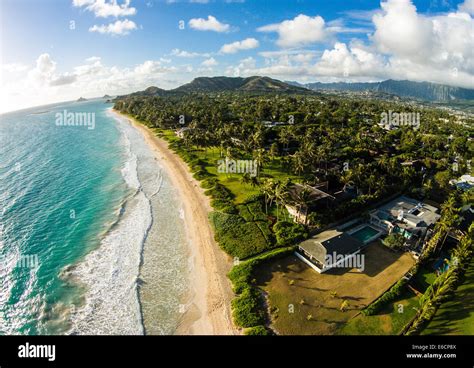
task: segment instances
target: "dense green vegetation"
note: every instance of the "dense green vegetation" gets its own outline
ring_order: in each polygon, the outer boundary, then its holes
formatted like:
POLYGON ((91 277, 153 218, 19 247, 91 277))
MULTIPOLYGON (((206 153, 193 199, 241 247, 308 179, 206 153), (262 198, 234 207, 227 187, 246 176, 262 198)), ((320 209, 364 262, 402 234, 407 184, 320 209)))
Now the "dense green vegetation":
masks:
POLYGON ((440 306, 445 302, 453 298, 456 289, 462 277, 470 264, 474 248, 474 224, 471 225, 467 233, 463 235, 457 246, 453 251, 448 270, 440 274, 428 288, 420 299, 419 303, 419 307, 416 315, 412 322, 407 326, 406 333, 407 335, 419 334, 427 325, 431 320, 440 306))
POLYGON ((442 304, 432 319, 428 324, 426 328, 422 330, 421 334, 437 334, 441 335, 448 334, 474 335, 474 257, 471 257, 470 265, 466 271, 464 277, 461 278, 459 287, 454 291, 453 298, 442 304))
MULTIPOLYGON (((253 263, 268 255, 278 254, 280 247, 290 246, 306 238, 310 233, 350 215, 361 214, 372 205, 396 193, 404 193, 421 200, 444 202, 444 215, 422 257, 422 263, 442 248, 449 230, 455 228, 457 219, 449 196, 453 191, 450 180, 470 171, 469 161, 474 155, 472 118, 464 117, 462 122, 445 110, 424 107, 411 103, 309 94, 259 94, 225 92, 220 84, 215 86, 216 93, 197 93, 163 94, 159 91, 122 97, 115 101, 115 108, 138 119, 169 141, 170 147, 183 158, 210 198, 214 211, 209 216, 219 245, 231 256, 245 261, 230 273, 238 298, 233 302, 234 318, 239 327, 261 326, 264 322, 259 293, 249 280, 253 263), (346 187, 354 188, 355 195, 339 196, 329 205, 312 208, 303 226, 293 223, 285 207, 290 201, 290 189, 294 183, 314 185, 324 184, 326 191, 332 194, 345 192, 346 187), (382 114, 391 111, 421 113, 420 127, 402 126, 388 131, 379 126, 382 114), (257 168, 256 174, 219 171, 219 161, 224 159, 253 161, 257 168), (181 130, 178 138, 174 130, 181 130)), ((366 310, 368 314, 374 314, 405 291, 402 280, 366 310)), ((309 205, 309 199, 304 193, 297 198, 291 198, 292 204, 299 208, 309 205)), ((398 238, 386 244, 398 248, 398 238)), ((269 82, 250 80, 241 85, 269 82)), ((262 333, 265 329, 257 328, 248 333, 262 333)))
POLYGON ((384 241, 383 239, 383 244, 390 248, 394 250, 398 250, 402 248, 405 242, 403 235, 396 233, 392 233, 385 237, 384 241))
MULTIPOLYGON (((442 273, 436 277, 425 277, 421 274, 426 272, 425 265, 433 263, 438 250, 442 248, 450 231, 455 231, 459 220, 460 207, 472 202, 472 191, 462 194, 451 194, 442 206, 441 217, 435 227, 435 232, 425 246, 423 252, 416 265, 408 272, 424 289, 424 294, 420 299, 416 314, 412 318, 407 325, 405 331, 411 334, 420 332, 431 318, 438 307, 449 298, 472 255, 473 247, 472 235, 474 231, 472 227, 462 238, 457 247, 452 251, 450 267, 447 272, 442 273)), ((398 299, 403 294, 408 292, 409 279, 402 278, 388 291, 361 312, 367 316, 372 316, 377 314, 390 303, 398 299)), ((387 237, 384 242, 387 243, 387 237)))
POLYGON ((229 254, 242 259, 262 252, 272 246, 271 234, 267 223, 261 222, 259 227, 259 222, 253 221, 246 221, 241 215, 228 214, 216 211, 210 214, 210 220, 216 235, 216 239, 222 248, 229 254))
MULTIPOLYGON (((418 196, 443 200, 450 190, 448 180, 467 171, 467 161, 474 156, 474 143, 469 138, 474 134, 468 118, 465 125, 459 124, 445 111, 420 107, 416 105, 308 95, 258 95, 221 93, 216 94, 193 94, 163 97, 132 97, 119 100, 115 103, 115 108, 136 117, 151 127, 169 129, 188 128, 179 144, 190 153, 212 150, 213 159, 206 153, 206 165, 216 167, 216 161, 223 156, 238 159, 256 159, 260 167, 259 177, 254 180, 255 186, 262 185, 267 177, 275 178, 274 171, 287 176, 295 176, 310 184, 328 181, 329 187, 335 190, 350 182, 357 187, 359 194, 357 198, 339 205, 337 209, 320 215, 327 223, 350 213, 355 209, 382 198, 388 194, 402 190, 418 196), (420 112, 421 118, 419 130, 407 125, 388 132, 377 124, 381 119, 381 113, 389 111, 420 112), (289 124, 273 127, 266 127, 261 121, 279 121, 289 124)), ((281 175, 277 180, 284 180, 281 175)))

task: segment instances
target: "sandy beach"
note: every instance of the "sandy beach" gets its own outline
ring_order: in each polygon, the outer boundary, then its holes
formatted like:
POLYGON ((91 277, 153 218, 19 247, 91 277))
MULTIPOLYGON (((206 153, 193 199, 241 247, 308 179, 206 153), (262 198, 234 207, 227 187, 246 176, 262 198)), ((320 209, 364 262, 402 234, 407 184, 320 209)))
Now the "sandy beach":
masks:
POLYGON ((232 259, 223 252, 215 242, 213 233, 208 220, 208 214, 212 209, 208 198, 200 186, 198 181, 193 178, 186 164, 181 160, 179 156, 170 150, 166 141, 156 136, 150 129, 131 118, 113 111, 125 118, 137 129, 142 133, 146 141, 155 153, 157 158, 167 172, 183 201, 186 232, 190 245, 190 256, 192 260, 192 267, 190 281, 191 293, 186 304, 187 306, 176 333, 180 335, 230 335, 239 334, 239 330, 232 323, 230 306, 233 296, 230 281, 226 276, 232 266, 232 259))

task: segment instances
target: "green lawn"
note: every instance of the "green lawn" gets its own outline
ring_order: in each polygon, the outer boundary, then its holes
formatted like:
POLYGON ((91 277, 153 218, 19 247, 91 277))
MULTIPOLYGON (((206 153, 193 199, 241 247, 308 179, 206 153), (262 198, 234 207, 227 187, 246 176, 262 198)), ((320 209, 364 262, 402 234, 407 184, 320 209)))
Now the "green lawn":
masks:
MULTIPOLYGON (((238 204, 243 202, 251 195, 259 194, 260 192, 258 187, 254 187, 250 184, 245 184, 241 182, 242 174, 235 174, 217 173, 217 162, 221 157, 219 148, 215 147, 213 148, 202 149, 196 150, 197 149, 190 150, 201 160, 205 162, 205 169, 210 173, 216 176, 221 184, 228 188, 235 197, 235 203, 238 204)), ((297 182, 302 179, 299 177, 288 173, 280 159, 276 159, 265 163, 262 170, 260 179, 263 177, 270 177, 282 181, 288 178, 297 182)), ((174 142, 179 140, 172 130, 155 129, 158 135, 164 138, 170 142, 174 142)), ((248 157, 247 159, 252 159, 252 157, 248 157)))
POLYGON ((431 269, 429 269, 425 267, 420 267, 420 268, 415 277, 415 283, 417 288, 419 292, 424 293, 429 286, 433 283, 436 278, 437 277, 435 272, 431 269))
POLYGON ((418 307, 418 297, 411 291, 407 289, 398 299, 387 305, 376 315, 368 316, 361 314, 351 320, 340 330, 338 334, 343 335, 398 335, 409 321, 415 316, 416 312, 414 308, 418 307))
POLYGON ((427 335, 431 334, 440 335, 474 335, 474 258, 473 258, 461 284, 456 290, 453 299, 445 303, 440 307, 432 320, 421 333, 427 335))
MULTIPOLYGON (((374 315, 368 316, 362 314, 353 319, 342 329, 340 333, 349 335, 353 334, 390 335, 398 335, 416 314, 416 310, 419 306, 419 297, 406 286, 405 290, 399 298, 388 304, 378 313, 374 315)), ((425 267, 421 267, 412 282, 417 291, 424 293, 428 287, 435 280, 436 276, 434 271, 425 267)))

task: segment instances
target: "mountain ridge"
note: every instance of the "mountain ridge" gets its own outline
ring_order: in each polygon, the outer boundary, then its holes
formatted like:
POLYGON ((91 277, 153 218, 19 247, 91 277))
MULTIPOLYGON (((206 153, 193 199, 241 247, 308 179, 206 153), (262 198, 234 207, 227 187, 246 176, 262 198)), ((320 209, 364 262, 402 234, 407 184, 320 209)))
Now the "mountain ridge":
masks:
POLYGON ((267 93, 271 92, 290 93, 312 93, 312 91, 306 88, 293 86, 284 82, 264 76, 254 76, 245 78, 241 77, 234 77, 219 76, 215 77, 199 77, 195 78, 190 82, 170 90, 166 90, 153 86, 151 86, 142 91, 139 91, 119 97, 146 96, 162 96, 172 94, 200 92, 224 92, 228 91, 241 92, 246 92, 267 93))
POLYGON ((434 102, 444 102, 464 100, 474 100, 474 89, 470 89, 427 82, 416 82, 405 80, 387 80, 379 82, 358 82, 354 83, 342 82, 327 83, 317 82, 303 84, 293 81, 282 81, 265 76, 237 77, 215 76, 217 77, 196 77, 190 82, 173 89, 167 90, 154 86, 150 86, 144 90, 117 97, 150 96, 163 96, 172 94, 193 93, 239 92, 258 93, 297 93, 308 94, 326 90, 335 91, 371 92, 402 97, 434 102))
POLYGON ((349 83, 343 82, 325 83, 317 82, 304 84, 304 86, 315 91, 325 90, 346 91, 355 91, 359 92, 366 91, 381 92, 396 95, 402 97, 406 97, 428 101, 440 102, 444 102, 456 100, 474 100, 474 90, 470 89, 428 82, 417 82, 406 80, 394 80, 390 79, 379 82, 363 82, 349 83))

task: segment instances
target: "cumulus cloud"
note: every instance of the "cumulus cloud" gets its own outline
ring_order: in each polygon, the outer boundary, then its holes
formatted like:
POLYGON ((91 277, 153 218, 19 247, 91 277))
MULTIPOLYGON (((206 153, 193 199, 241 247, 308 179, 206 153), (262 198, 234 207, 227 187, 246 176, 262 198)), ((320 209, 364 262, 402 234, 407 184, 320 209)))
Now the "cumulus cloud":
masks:
POLYGON ((256 64, 256 60, 252 57, 247 57, 249 58, 241 59, 237 66, 231 66, 227 67, 226 71, 226 75, 232 76, 234 77, 238 77, 242 75, 246 75, 251 74, 251 70, 255 70, 256 64))
POLYGON ((248 38, 246 39, 241 41, 237 41, 232 43, 223 45, 220 50, 221 53, 229 54, 233 54, 239 51, 253 49, 259 47, 259 41, 254 38, 248 38))
POLYGON ((95 56, 91 56, 93 57, 86 58, 85 61, 89 63, 93 63, 101 60, 101 57, 95 56))
POLYGON ((147 75, 160 73, 164 73, 174 71, 177 69, 174 67, 166 67, 162 65, 162 61, 158 61, 148 60, 134 68, 134 73, 138 75, 147 75))
POLYGON ((29 71, 28 75, 31 81, 38 85, 49 83, 53 76, 56 70, 56 62, 53 61, 48 53, 44 53, 39 56, 36 61, 36 67, 29 71))
POLYGON ((206 67, 210 67, 218 65, 218 63, 212 56, 211 58, 204 60, 201 64, 201 65, 206 67))
POLYGON ((432 49, 433 28, 430 20, 417 14, 416 7, 408 0, 390 0, 380 4, 384 12, 373 16, 373 22, 376 28, 373 38, 374 42, 382 52, 395 54, 403 56, 423 56, 432 49))
POLYGON ((303 80, 323 80, 328 81, 339 80, 351 82, 390 79, 407 79, 417 81, 428 81, 470 88, 474 87, 474 21, 470 13, 474 0, 467 0, 459 6, 457 11, 433 14, 420 14, 410 0, 388 0, 381 3, 381 8, 363 14, 364 21, 371 17, 373 30, 367 41, 363 42, 355 38, 348 42, 334 42, 334 46, 323 51, 319 58, 313 53, 288 48, 306 44, 309 45, 341 32, 344 24, 335 21, 327 23, 322 20, 311 26, 310 17, 300 15, 293 20, 260 28, 259 30, 277 32, 279 36, 277 44, 283 48, 278 51, 263 51, 258 54, 264 58, 265 67, 249 70, 250 74, 266 74, 280 78, 298 77, 303 80))
MULTIPOLYGON (((90 97, 105 95, 123 94, 142 89, 152 85, 158 85, 164 88, 171 88, 184 81, 182 75, 186 67, 171 66, 160 60, 148 60, 131 68, 122 68, 104 65, 99 57, 90 57, 80 65, 73 67, 69 72, 59 73, 57 64, 48 53, 44 53, 37 58, 36 63, 20 73, 6 75, 1 82, 0 95, 0 111, 10 111, 30 106, 41 105, 54 102, 77 99, 79 96, 90 97)), ((6 69, 2 65, 2 70, 6 69)))
POLYGON ((474 15, 474 0, 465 0, 464 2, 458 5, 458 7, 459 11, 467 13, 471 15, 474 15))
POLYGON ((205 53, 191 52, 188 51, 175 48, 171 51, 170 55, 173 56, 186 58, 205 57, 209 57, 210 55, 209 53, 205 53))
POLYGON ((118 3, 117 0, 105 1, 107 0, 73 0, 73 6, 78 7, 84 7, 88 11, 93 12, 96 17, 111 17, 131 16, 136 14, 136 9, 130 6, 130 0, 126 0, 121 4, 118 3))
POLYGON ((63 74, 65 75, 61 75, 54 79, 50 81, 50 86, 58 86, 71 84, 75 82, 77 78, 77 76, 73 74, 63 74))
POLYGON ((137 29, 136 24, 130 20, 127 19, 123 20, 117 20, 116 22, 105 25, 95 25, 89 28, 89 32, 97 32, 102 34, 121 35, 126 35, 130 33, 130 31, 137 29))
POLYGON ((314 74, 327 77, 353 78, 364 79, 369 75, 369 79, 378 78, 382 77, 385 72, 385 62, 383 57, 366 49, 360 45, 347 46, 345 43, 336 43, 333 49, 329 50, 325 50, 320 59, 310 71, 314 74))
MULTIPOLYGON (((374 45, 381 53, 389 56, 389 66, 393 74, 398 75, 403 74, 411 77, 424 78, 452 84, 461 83, 466 86, 474 84, 474 53, 472 45, 474 44, 474 22, 471 16, 465 12, 454 12, 432 16, 424 16, 419 14, 410 0, 389 0, 381 4, 383 12, 379 14, 374 15, 373 19, 376 29, 372 38, 374 45), (454 79, 471 75, 467 80, 454 79), (450 72, 456 69, 456 73, 450 72)), ((467 4, 468 0, 460 8, 467 4)))
POLYGON ((222 23, 213 16, 209 15, 207 19, 201 18, 196 18, 190 19, 188 23, 191 28, 196 30, 203 31, 227 32, 230 30, 230 25, 222 23))
POLYGON ((325 20, 320 16, 311 17, 303 14, 301 14, 290 20, 286 20, 280 23, 272 24, 257 28, 257 30, 261 32, 274 32, 278 33, 277 45, 286 48, 296 47, 319 42, 324 41, 328 35, 327 31, 325 28, 325 20))

